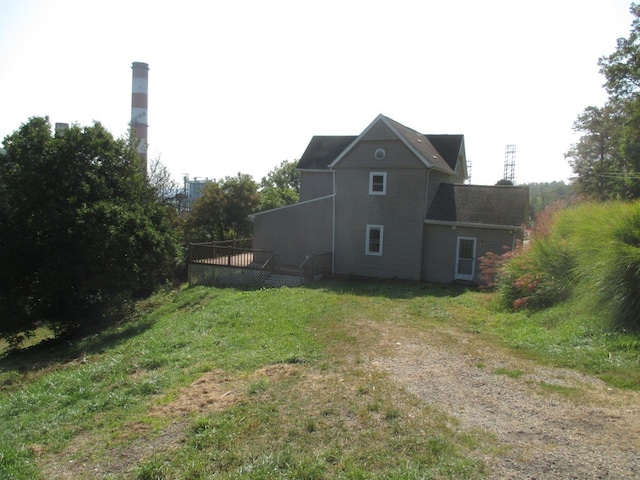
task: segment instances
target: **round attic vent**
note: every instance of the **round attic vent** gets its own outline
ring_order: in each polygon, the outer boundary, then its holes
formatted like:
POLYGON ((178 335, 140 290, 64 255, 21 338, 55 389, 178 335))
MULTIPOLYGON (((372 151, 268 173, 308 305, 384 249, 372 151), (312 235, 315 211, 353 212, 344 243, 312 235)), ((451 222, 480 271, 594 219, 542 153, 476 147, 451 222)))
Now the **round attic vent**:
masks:
POLYGON ((374 155, 375 159, 380 160, 384 159, 386 155, 386 151, 382 148, 379 148, 375 150, 374 155))

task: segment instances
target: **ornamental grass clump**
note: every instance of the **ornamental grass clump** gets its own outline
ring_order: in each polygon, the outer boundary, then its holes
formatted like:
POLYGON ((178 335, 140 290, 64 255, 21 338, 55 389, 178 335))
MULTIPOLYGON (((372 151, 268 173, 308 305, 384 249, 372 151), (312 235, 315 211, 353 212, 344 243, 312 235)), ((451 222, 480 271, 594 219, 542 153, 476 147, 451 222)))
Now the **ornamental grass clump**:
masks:
POLYGON ((537 310, 549 307, 565 300, 570 296, 573 286, 571 273, 574 262, 568 251, 566 243, 563 239, 553 236, 548 236, 543 238, 533 239, 526 248, 522 248, 512 255, 510 259, 502 264, 496 277, 497 297, 500 306, 515 310, 525 308, 537 310))
POLYGON ((575 276, 579 280, 582 292, 588 295, 594 302, 594 307, 600 307, 614 324, 628 328, 640 328, 640 200, 632 203, 615 202, 603 204, 587 204, 566 213, 559 223, 558 228, 563 232, 571 233, 573 240, 572 249, 576 258, 575 276))
POLYGON ((497 264, 495 280, 498 303, 501 307, 515 310, 525 308, 536 310, 549 307, 578 295, 591 302, 592 308, 600 310, 606 321, 625 328, 640 328, 640 200, 632 203, 615 202, 607 203, 587 203, 557 211, 544 221, 544 231, 535 233, 529 245, 508 256, 496 257, 493 262, 497 264))
POLYGON ((558 202, 537 215, 535 226, 530 232, 530 240, 522 244, 518 243, 515 249, 501 254, 489 253, 479 261, 484 289, 497 291, 496 299, 498 307, 512 310, 525 309, 537 310, 549 307, 565 300, 571 295, 573 288, 572 270, 575 264, 568 249, 566 238, 555 233, 554 226, 558 215, 566 207, 565 203, 558 202))
POLYGON ((607 281, 602 293, 608 298, 615 299, 616 320, 622 325, 636 328, 640 328, 640 203, 636 203, 635 211, 628 216, 626 221, 614 232, 614 240, 612 244, 612 262, 609 269, 607 281))

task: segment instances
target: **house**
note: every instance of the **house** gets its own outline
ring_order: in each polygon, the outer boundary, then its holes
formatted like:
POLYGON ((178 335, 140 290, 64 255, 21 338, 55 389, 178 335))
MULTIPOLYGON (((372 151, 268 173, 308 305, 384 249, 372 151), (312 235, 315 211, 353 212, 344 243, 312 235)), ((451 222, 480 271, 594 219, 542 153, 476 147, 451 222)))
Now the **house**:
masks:
POLYGON ((300 201, 296 204, 251 215, 254 225, 253 249, 274 251, 278 256, 280 265, 299 265, 312 255, 332 253, 331 271, 335 275, 403 279, 429 282, 476 281, 479 277, 479 258, 489 252, 501 252, 514 247, 516 240, 522 237, 528 214, 528 188, 509 186, 479 186, 463 184, 468 177, 464 137, 460 135, 426 135, 420 133, 380 114, 359 136, 313 136, 297 166, 301 174, 300 201))

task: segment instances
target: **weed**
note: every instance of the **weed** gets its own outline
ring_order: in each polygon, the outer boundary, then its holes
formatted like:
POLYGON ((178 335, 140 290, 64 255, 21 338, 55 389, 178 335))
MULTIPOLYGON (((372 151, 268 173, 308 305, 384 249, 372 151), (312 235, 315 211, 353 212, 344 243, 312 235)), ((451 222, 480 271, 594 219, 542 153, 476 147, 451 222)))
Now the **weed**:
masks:
POLYGON ((313 433, 317 431, 318 427, 317 423, 313 419, 309 419, 306 423, 305 430, 309 433, 313 433))
POLYGON ((385 412, 384 419, 388 421, 393 420, 400 418, 401 414, 399 410, 395 408, 390 408, 385 412))
POLYGON ((269 382, 267 379, 263 378, 251 383, 248 390, 249 395, 258 395, 265 392, 268 388, 269 386, 269 382))
POLYGON ((159 455, 141 463, 137 468, 135 474, 135 478, 138 480, 165 480, 169 465, 167 461, 163 456, 159 455))
POLYGON ((505 375, 509 377, 510 378, 516 379, 521 377, 524 373, 525 372, 519 369, 508 369, 503 367, 499 367, 494 370, 494 373, 498 375, 505 375))
POLYGON ((366 408, 368 412, 375 413, 380 412, 382 405, 380 401, 376 401, 367 404, 366 408))
POLYGON ((540 382, 539 385, 544 391, 556 393, 566 396, 575 396, 579 391, 577 388, 553 383, 544 382, 540 382))

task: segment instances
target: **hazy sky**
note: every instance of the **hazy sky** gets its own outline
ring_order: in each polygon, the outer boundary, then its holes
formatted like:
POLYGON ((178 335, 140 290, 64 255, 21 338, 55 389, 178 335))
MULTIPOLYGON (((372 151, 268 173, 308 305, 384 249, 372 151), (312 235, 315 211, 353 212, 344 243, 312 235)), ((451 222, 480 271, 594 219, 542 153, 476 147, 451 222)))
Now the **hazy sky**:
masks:
POLYGON ((576 140, 571 127, 576 118, 588 105, 602 105, 606 99, 597 59, 614 51, 617 38, 628 36, 632 19, 627 0, 457 0, 385 0, 262 1, 0 0, 0 140, 33 116, 48 116, 52 122, 90 124, 97 119, 116 136, 125 135, 130 117, 132 61, 149 63, 149 159, 159 157, 178 181, 185 173, 193 177, 221 178, 241 172, 251 174, 257 181, 282 161, 299 159, 312 135, 358 135, 380 113, 422 133, 464 133, 468 158, 472 163, 472 183, 493 184, 502 177, 506 144, 517 145, 516 179, 518 183, 567 179, 571 172, 563 155, 576 140))

